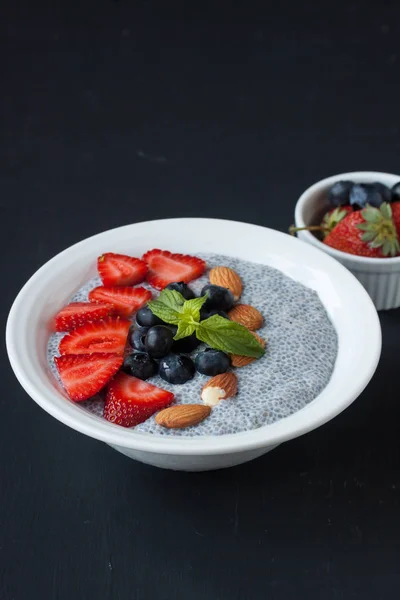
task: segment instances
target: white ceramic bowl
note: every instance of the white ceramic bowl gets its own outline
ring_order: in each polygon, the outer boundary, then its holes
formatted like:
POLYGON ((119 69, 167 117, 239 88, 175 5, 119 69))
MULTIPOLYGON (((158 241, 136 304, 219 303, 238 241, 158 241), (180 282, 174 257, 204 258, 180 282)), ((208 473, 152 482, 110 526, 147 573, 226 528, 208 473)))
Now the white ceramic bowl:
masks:
MULTIPOLYGON (((317 247, 334 257, 351 271, 363 285, 370 295, 375 305, 378 310, 396 308, 400 306, 400 257, 387 258, 381 259, 355 256, 339 251, 324 244, 309 231, 300 231, 297 235, 301 239, 317 247)), ((304 227, 320 223, 322 216, 328 207, 327 192, 331 185, 340 180, 349 180, 359 183, 366 183, 378 181, 391 187, 400 180, 400 175, 376 172, 368 172, 356 171, 337 175, 321 180, 310 187, 300 196, 295 209, 295 221, 296 227, 304 227)))
POLYGON ((205 470, 226 467, 246 462, 267 452, 283 442, 301 435, 327 422, 353 402, 366 386, 375 371, 381 351, 381 331, 376 311, 367 293, 354 277, 336 261, 312 246, 280 232, 245 223, 208 219, 171 219, 134 224, 105 232, 80 242, 56 256, 35 273, 22 289, 12 306, 7 325, 6 337, 8 353, 13 370, 24 389, 39 405, 56 418, 74 429, 108 444, 129 457, 160 467, 179 470, 205 470), (243 433, 187 439, 138 433, 131 429, 124 429, 90 413, 68 399, 56 382, 47 364, 46 353, 50 319, 68 300, 71 295, 96 273, 96 257, 107 250, 140 256, 151 247, 159 247, 185 253, 204 251, 226 254, 272 266, 317 291, 337 330, 339 341, 338 357, 330 382, 319 396, 302 410, 271 425, 243 433))

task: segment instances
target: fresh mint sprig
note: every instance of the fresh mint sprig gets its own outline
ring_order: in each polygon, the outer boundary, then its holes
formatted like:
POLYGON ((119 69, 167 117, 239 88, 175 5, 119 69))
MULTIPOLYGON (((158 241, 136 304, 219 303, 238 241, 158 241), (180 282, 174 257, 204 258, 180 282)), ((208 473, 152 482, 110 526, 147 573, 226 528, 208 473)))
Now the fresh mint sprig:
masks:
POLYGON ((196 331, 196 335, 198 339, 206 343, 213 348, 218 350, 237 355, 259 358, 266 352, 253 335, 246 328, 240 324, 229 320, 218 315, 214 315, 200 322, 196 331))
POLYGON ((153 314, 158 317, 163 321, 170 324, 179 325, 185 301, 184 297, 178 292, 174 290, 163 290, 157 299, 148 302, 148 305, 153 314))
POLYGON ((168 324, 176 324, 178 328, 174 339, 178 340, 190 336, 195 332, 198 339, 215 349, 228 353, 251 357, 260 358, 265 352, 263 348, 252 334, 243 326, 218 315, 214 315, 202 321, 200 319, 200 310, 207 299, 207 295, 190 300, 185 300, 181 294, 174 290, 163 290, 157 299, 149 302, 148 305, 153 314, 168 324))

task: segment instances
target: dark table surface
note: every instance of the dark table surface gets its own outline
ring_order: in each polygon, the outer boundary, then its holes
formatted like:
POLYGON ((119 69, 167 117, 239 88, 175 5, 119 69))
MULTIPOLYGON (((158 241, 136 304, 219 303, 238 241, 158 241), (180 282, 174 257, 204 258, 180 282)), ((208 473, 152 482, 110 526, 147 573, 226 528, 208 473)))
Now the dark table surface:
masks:
MULTIPOLYGON (((174 216, 228 217, 286 230, 292 219, 294 203, 303 189, 317 179, 340 171, 363 169, 399 172, 400 132, 399 109, 400 3, 338 0, 334 3, 194 2, 78 0, 38 2, 20 1, 1 3, 1 136, 0 193, 3 321, 19 288, 39 266, 70 244, 99 231, 135 221, 174 216)), ((219 472, 178 474, 139 464, 55 421, 30 400, 19 386, 3 353, 0 405, 0 600, 50 599, 177 600, 387 599, 395 595, 400 583, 400 406, 398 390, 400 311, 381 314, 384 339, 382 359, 375 378, 356 403, 329 424, 249 464, 219 472)))

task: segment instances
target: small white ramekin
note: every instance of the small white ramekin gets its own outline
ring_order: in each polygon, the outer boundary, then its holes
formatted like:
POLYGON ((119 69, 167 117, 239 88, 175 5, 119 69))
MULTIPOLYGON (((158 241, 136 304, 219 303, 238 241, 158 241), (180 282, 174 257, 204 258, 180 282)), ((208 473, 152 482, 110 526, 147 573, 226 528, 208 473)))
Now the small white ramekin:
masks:
MULTIPOLYGON (((351 271, 367 290, 378 310, 385 310, 400 307, 400 257, 388 258, 372 258, 356 256, 339 251, 324 244, 314 235, 309 231, 299 231, 297 235, 301 239, 317 247, 335 258, 351 271)), ((304 191, 297 202, 295 209, 295 221, 296 227, 304 227, 320 223, 322 216, 328 207, 327 194, 328 189, 336 182, 342 180, 349 180, 358 183, 367 183, 378 181, 391 187, 400 180, 400 175, 377 172, 359 171, 339 174, 319 181, 304 191)))

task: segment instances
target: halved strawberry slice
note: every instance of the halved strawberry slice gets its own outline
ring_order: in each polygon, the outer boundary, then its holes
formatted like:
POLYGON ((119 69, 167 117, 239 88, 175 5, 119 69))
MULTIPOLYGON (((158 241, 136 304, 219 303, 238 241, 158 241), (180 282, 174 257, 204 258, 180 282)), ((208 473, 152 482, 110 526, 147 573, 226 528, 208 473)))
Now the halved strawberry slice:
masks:
POLYGON ((65 389, 72 401, 80 401, 85 400, 97 394, 109 381, 117 372, 122 365, 123 360, 122 356, 106 353, 96 353, 89 355, 64 355, 60 357, 55 357, 54 360, 62 382, 65 389))
POLYGON ((106 400, 104 410, 104 417, 111 422, 126 427, 132 427, 146 420, 157 411, 171 404, 174 398, 174 394, 151 384, 121 372, 110 384, 107 391, 106 400))
POLYGON ((123 354, 125 347, 130 326, 130 321, 116 317, 108 317, 107 319, 92 323, 88 323, 76 329, 64 337, 61 341, 59 347, 60 354, 81 354, 106 353, 123 354))
POLYGON ((118 314, 126 317, 130 316, 150 300, 152 296, 151 292, 142 287, 135 288, 127 287, 112 287, 100 286, 93 289, 89 294, 89 302, 104 302, 112 304, 118 314))
POLYGON ((202 260, 196 257, 182 254, 172 254, 171 252, 158 249, 154 249, 147 252, 142 258, 147 263, 149 270, 146 279, 153 287, 160 290, 165 288, 169 283, 182 281, 186 283, 201 276, 204 272, 207 264, 202 260))
POLYGON ((98 258, 98 271, 102 281, 105 286, 125 286, 134 285, 140 283, 144 280, 148 270, 146 263, 142 260, 132 257, 120 254, 110 253, 106 253, 98 258))
POLYGON ((110 315, 114 309, 113 305, 106 303, 101 303, 95 304, 87 302, 74 302, 64 307, 54 318, 54 326, 56 331, 61 332, 65 332, 70 331, 88 322, 93 322, 104 318, 110 315))

